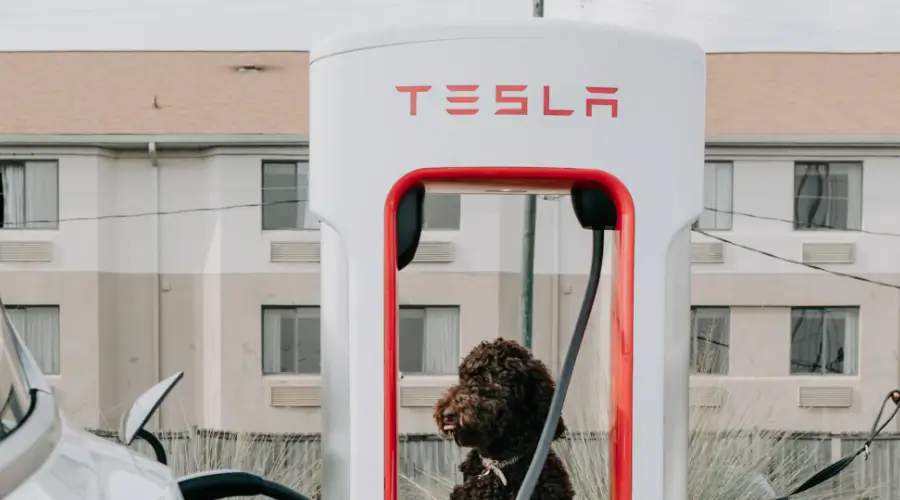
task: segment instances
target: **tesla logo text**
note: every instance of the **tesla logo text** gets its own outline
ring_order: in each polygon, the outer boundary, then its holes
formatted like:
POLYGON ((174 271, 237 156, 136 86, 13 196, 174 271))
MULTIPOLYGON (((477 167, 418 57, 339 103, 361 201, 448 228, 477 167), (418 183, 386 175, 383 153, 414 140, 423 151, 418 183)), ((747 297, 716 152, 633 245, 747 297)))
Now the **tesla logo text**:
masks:
MULTIPOLYGON (((576 111, 575 107, 568 108, 562 105, 551 104, 551 86, 543 86, 540 111, 530 110, 529 95, 525 94, 528 85, 497 85, 492 88, 492 106, 494 115, 518 115, 541 114, 548 116, 572 116, 576 111)), ((482 111, 481 103, 484 92, 478 93, 480 85, 446 85, 446 101, 449 105, 444 110, 451 115, 475 115, 482 111)), ((612 118, 618 118, 618 102, 615 96, 619 88, 587 86, 583 103, 584 116, 591 117, 602 108, 607 108, 612 118)), ((414 116, 418 115, 419 97, 433 90, 432 85, 413 85, 411 86, 396 86, 397 91, 408 96, 408 107, 409 115, 414 116)))

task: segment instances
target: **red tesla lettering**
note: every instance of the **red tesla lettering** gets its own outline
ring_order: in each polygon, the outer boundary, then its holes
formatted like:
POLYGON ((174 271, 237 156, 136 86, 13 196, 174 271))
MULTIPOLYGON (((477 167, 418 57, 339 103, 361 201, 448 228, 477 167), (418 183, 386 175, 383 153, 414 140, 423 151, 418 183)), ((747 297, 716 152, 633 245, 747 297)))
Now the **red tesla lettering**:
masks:
MULTIPOLYGON (((459 104, 463 103, 470 104, 478 103, 479 97, 477 96, 449 96, 446 98, 449 103, 459 104)), ((449 115, 474 115, 478 113, 479 109, 477 108, 447 108, 446 110, 449 115)), ((446 85, 449 92, 473 92, 477 90, 479 86, 477 85, 446 85)))
MULTIPOLYGON (((618 114, 618 101, 614 98, 588 98, 586 101, 586 116, 590 117, 593 116, 593 108, 596 106, 607 106, 611 108, 611 117, 616 118, 618 114)), ((617 92, 618 88, 608 87, 586 87, 587 91, 592 94, 612 95, 617 92)))
POLYGON ((526 85, 496 85, 496 96, 495 100, 497 104, 519 104, 518 108, 502 108, 495 111, 495 115, 528 115, 528 98, 525 96, 514 97, 502 95, 506 92, 523 92, 527 87, 526 85))
POLYGON ((575 110, 557 109, 552 109, 550 102, 550 86, 544 86, 543 91, 543 114, 551 116, 569 116, 573 114, 575 110))
POLYGON ((410 94, 409 114, 414 117, 417 113, 417 98, 419 93, 428 92, 432 88, 430 85, 424 86, 395 86, 396 90, 401 93, 406 92, 410 94))
MULTIPOLYGON (((513 95, 525 91, 529 85, 495 85, 495 115, 516 115, 523 116, 529 114, 529 98, 526 94, 513 95)), ((478 114, 480 110, 478 106, 480 97, 475 93, 481 85, 445 85, 449 95, 445 97, 449 104, 469 104, 469 107, 449 107, 445 108, 448 115, 461 116, 469 116, 478 114)), ((608 107, 612 118, 618 118, 618 100, 616 96, 619 89, 614 87, 586 86, 588 96, 585 100, 585 117, 594 117, 596 107, 608 107)), ((432 89, 432 85, 395 86, 397 92, 409 94, 409 115, 417 116, 418 95, 428 92, 432 89)), ((551 101, 551 86, 545 85, 543 89, 543 116, 572 116, 575 109, 553 108, 551 101)))

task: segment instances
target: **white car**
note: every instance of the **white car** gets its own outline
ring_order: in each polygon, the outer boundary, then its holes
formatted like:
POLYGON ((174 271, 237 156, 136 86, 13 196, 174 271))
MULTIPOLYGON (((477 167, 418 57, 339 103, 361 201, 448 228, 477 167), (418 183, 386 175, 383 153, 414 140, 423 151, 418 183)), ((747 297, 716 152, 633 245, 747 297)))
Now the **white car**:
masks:
POLYGON ((183 373, 179 372, 151 388, 138 398, 122 421, 117 443, 98 437, 71 424, 57 406, 49 385, 6 314, 4 305, 0 302, 0 396, 0 498, 8 500, 61 500, 82 499, 115 500, 211 500, 241 496, 261 495, 281 500, 308 500, 308 498, 284 486, 245 472, 226 470, 211 471, 176 479, 166 464, 165 450, 157 439, 143 427, 175 385, 181 380, 183 373), (136 437, 149 442, 157 456, 156 462, 127 448, 136 437))

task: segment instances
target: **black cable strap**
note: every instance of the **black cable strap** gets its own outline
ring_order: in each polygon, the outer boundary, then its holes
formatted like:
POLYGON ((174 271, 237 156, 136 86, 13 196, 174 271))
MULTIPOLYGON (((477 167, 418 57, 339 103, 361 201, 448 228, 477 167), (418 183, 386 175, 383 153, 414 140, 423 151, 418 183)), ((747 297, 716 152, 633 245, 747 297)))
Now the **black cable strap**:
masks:
POLYGON ((885 397, 871 430, 864 444, 853 452, 826 467, 815 474, 789 493, 774 500, 787 500, 793 496, 808 490, 835 476, 846 468, 860 455, 864 455, 864 459, 868 458, 870 448, 877 435, 881 433, 900 411, 900 390, 892 390, 885 397), (881 420, 889 401, 894 402, 894 409, 882 424, 881 420))

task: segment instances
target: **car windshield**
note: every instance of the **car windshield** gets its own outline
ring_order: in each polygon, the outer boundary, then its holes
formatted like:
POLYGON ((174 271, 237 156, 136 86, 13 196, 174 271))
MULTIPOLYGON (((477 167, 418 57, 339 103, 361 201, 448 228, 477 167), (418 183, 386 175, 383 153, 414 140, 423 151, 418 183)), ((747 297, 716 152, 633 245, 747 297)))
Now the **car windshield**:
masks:
POLYGON ((0 319, 0 406, 0 442, 4 439, 18 427, 25 419, 29 410, 31 397, 22 362, 21 344, 18 339, 13 326, 4 308, 0 308, 2 315, 0 319))

